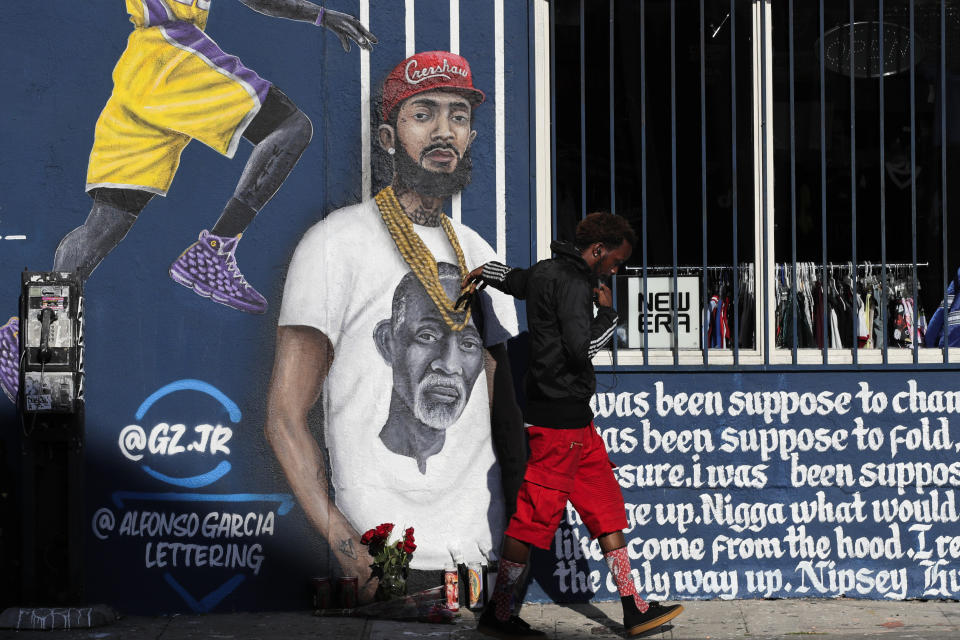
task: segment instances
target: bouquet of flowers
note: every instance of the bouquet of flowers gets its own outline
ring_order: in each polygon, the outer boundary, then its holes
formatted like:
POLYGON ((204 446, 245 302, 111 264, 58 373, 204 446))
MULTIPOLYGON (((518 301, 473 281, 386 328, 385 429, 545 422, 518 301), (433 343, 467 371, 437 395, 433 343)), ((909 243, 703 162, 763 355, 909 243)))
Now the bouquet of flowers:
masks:
POLYGON ((364 533, 359 542, 368 546, 370 555, 374 558, 372 575, 380 579, 376 594, 378 600, 388 600, 395 597, 405 596, 407 592, 406 582, 409 565, 416 547, 413 527, 407 528, 401 538, 391 543, 390 538, 394 528, 393 523, 383 523, 364 533))

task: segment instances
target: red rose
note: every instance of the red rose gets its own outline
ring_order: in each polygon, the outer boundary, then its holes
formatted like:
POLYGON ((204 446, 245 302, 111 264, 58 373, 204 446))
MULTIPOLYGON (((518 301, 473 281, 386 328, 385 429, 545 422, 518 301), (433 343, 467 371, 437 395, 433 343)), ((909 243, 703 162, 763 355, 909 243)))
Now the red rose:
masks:
POLYGON ((383 523, 376 527, 376 531, 377 537, 385 541, 391 533, 394 527, 393 523, 383 523))
POLYGON ((417 546, 412 540, 406 541, 406 539, 403 543, 403 549, 406 553, 411 554, 416 550, 417 546))
POLYGON ((372 541, 376 534, 376 532, 374 529, 370 529, 363 534, 360 540, 361 544, 368 545, 372 541))

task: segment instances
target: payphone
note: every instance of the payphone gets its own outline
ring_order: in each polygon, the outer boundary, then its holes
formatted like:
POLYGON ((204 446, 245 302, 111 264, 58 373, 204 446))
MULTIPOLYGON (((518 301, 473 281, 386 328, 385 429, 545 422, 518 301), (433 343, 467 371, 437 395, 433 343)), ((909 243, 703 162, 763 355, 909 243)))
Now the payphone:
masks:
POLYGON ((20 370, 20 408, 23 413, 74 414, 80 412, 83 401, 83 341, 82 284, 72 272, 37 272, 23 271, 20 318, 21 363, 20 370))
POLYGON ((46 606, 63 606, 81 601, 83 589, 83 477, 85 433, 83 328, 84 324, 82 282, 74 272, 34 272, 25 270, 22 274, 19 325, 19 379, 18 406, 22 431, 21 461, 20 596, 23 602, 46 606))

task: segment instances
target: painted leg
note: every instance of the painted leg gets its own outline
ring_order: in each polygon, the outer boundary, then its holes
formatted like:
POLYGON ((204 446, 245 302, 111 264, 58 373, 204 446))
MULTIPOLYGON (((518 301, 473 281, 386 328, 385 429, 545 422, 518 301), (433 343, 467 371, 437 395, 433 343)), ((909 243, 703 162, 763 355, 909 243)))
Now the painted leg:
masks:
POLYGON ((312 127, 309 118, 273 89, 271 95, 244 135, 254 141, 256 145, 244 169, 233 196, 227 204, 213 229, 201 231, 198 241, 188 247, 170 266, 169 275, 175 281, 194 290, 198 294, 235 309, 250 313, 265 313, 268 302, 245 278, 237 266, 235 252, 242 234, 260 210, 281 186, 301 156, 312 136, 312 127), (274 123, 280 110, 285 114, 280 122, 274 123))
POLYGON ((122 240, 135 223, 138 213, 152 196, 152 194, 127 190, 102 189, 93 194, 94 203, 84 224, 69 232, 59 243, 54 257, 53 270, 76 272, 84 282, 100 263, 122 240))
POLYGON ((12 316, 0 329, 0 388, 12 403, 16 404, 19 385, 19 344, 18 340, 19 320, 18 316, 12 316))

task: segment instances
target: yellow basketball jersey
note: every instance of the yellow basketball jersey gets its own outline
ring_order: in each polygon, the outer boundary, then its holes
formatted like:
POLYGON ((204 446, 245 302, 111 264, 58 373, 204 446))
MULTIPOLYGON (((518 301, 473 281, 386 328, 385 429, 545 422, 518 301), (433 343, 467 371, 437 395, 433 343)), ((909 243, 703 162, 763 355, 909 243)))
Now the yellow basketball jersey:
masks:
POLYGON ((211 0, 126 0, 127 11, 133 24, 138 27, 149 27, 177 21, 190 23, 202 30, 206 24, 211 0))

